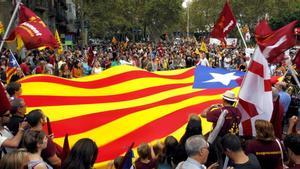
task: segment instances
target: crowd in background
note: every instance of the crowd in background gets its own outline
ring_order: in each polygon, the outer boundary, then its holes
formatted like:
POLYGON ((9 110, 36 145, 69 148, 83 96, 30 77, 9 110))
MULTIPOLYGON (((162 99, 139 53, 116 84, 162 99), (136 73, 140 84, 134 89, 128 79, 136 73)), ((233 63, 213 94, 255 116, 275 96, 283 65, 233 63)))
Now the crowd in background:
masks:
MULTIPOLYGON (((24 76, 32 74, 50 74, 66 78, 77 78, 93 74, 99 74, 104 70, 117 65, 133 65, 149 71, 156 71, 180 69, 199 65, 246 71, 251 57, 246 55, 245 51, 239 48, 225 48, 221 46, 207 45, 208 52, 200 51, 200 44, 195 41, 190 41, 179 43, 120 43, 89 47, 90 48, 66 49, 60 56, 51 50, 35 51, 28 51, 23 54, 14 54, 20 66, 17 71, 9 80, 6 76, 6 71, 11 53, 4 49, 1 56, 1 80, 6 86, 10 106, 6 107, 5 99, 1 96, 0 129, 0 136, 1 154, 0 169, 38 168, 49 169, 55 168, 72 169, 91 169, 98 155, 98 146, 91 139, 81 139, 73 146, 68 156, 64 156, 52 140, 52 136, 47 136, 43 130, 43 126, 46 122, 46 117, 42 110, 37 109, 26 113, 26 104, 20 96, 22 91, 22 85, 16 81, 24 76)), ((233 93, 229 91, 225 92, 222 97, 223 101, 222 105, 213 105, 202 112, 202 116, 213 123, 213 130, 207 135, 202 134, 202 122, 198 115, 190 115, 184 135, 178 140, 174 136, 169 136, 163 141, 159 141, 153 145, 142 143, 137 148, 138 156, 134 163, 136 169, 189 169, 222 168, 226 163, 227 156, 229 168, 242 169, 266 169, 283 168, 287 165, 295 169, 300 168, 300 134, 297 130, 299 111, 299 90, 284 63, 277 65, 270 65, 272 76, 285 76, 284 82, 273 82, 273 100, 282 106, 280 117, 274 117, 272 121, 259 120, 255 122, 256 137, 250 138, 238 137, 237 127, 241 120, 241 114, 234 106, 236 99, 233 93)), ((118 169, 123 168, 126 156, 118 156, 111 167, 118 169)))

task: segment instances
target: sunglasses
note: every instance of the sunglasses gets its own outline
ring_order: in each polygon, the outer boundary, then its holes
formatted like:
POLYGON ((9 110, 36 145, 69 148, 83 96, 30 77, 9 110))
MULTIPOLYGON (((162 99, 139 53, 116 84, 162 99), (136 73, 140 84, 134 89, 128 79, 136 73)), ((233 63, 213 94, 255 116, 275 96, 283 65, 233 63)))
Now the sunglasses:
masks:
POLYGON ((0 117, 10 117, 12 115, 10 114, 5 114, 0 117))

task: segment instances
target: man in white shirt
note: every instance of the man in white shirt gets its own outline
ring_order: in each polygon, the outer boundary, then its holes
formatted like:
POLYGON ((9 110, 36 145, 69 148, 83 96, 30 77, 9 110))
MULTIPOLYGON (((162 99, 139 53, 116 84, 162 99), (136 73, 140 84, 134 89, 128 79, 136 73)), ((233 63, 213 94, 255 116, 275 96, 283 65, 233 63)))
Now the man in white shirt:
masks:
POLYGON ((197 65, 205 66, 209 66, 209 63, 206 57, 205 53, 201 53, 200 58, 200 59, 197 65))
MULTIPOLYGON (((188 156, 187 160, 183 161, 184 162, 179 163, 176 169, 206 169, 207 167, 203 164, 206 163, 209 152, 209 145, 201 135, 195 135, 188 138, 185 145, 185 149, 188 156)), ((215 163, 210 166, 207 168, 210 169, 215 167, 218 165, 215 163)))

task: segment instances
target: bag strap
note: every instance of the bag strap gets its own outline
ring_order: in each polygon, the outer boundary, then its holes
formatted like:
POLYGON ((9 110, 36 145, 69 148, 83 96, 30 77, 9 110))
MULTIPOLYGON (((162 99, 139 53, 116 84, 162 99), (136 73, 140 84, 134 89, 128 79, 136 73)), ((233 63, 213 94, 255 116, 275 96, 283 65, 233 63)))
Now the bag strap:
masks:
POLYGON ((280 149, 281 155, 281 160, 283 169, 287 168, 284 164, 283 158, 284 159, 282 147, 280 141, 277 139, 275 139, 280 149))

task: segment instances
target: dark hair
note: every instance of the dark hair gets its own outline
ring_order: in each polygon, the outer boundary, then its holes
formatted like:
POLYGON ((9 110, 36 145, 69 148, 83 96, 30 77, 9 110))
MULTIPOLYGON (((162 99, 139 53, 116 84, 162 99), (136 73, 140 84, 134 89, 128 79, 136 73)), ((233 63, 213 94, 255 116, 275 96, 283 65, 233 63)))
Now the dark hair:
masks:
POLYGON ((238 152, 238 151, 242 150, 241 142, 240 141, 238 137, 238 136, 229 133, 227 134, 222 138, 221 142, 223 150, 226 151, 227 149, 234 152, 238 152))
POLYGON ((230 100, 223 99, 223 101, 233 106, 235 103, 234 101, 228 101, 230 100))
POLYGON ((141 159, 146 159, 150 157, 151 155, 151 150, 150 146, 146 143, 142 143, 138 146, 137 150, 138 154, 141 159))
POLYGON ((300 155, 300 135, 298 134, 291 134, 287 136, 286 136, 284 140, 284 145, 288 148, 296 155, 300 155))
POLYGON ((39 123, 42 118, 44 118, 44 113, 43 115, 42 110, 38 109, 35 109, 31 111, 26 115, 26 119, 30 126, 32 127, 36 127, 39 123))
POLYGON ((17 113, 18 108, 22 106, 22 102, 25 101, 21 98, 15 98, 15 99, 11 101, 11 108, 10 113, 13 114, 17 113))
POLYGON ((6 89, 8 93, 11 97, 15 95, 15 92, 20 90, 21 86, 21 84, 17 82, 12 82, 8 84, 6 88, 6 89))
POLYGON ((117 156, 119 157, 115 158, 113 164, 114 162, 114 165, 115 169, 119 169, 123 160, 124 160, 124 156, 117 156))
POLYGON ((92 140, 88 138, 83 138, 76 142, 74 146, 72 148, 69 155, 68 156, 64 162, 62 166, 62 169, 89 169, 92 167, 96 160, 98 153, 98 148, 95 142, 92 140))
POLYGON ((42 144, 43 142, 44 137, 46 136, 45 132, 41 131, 30 130, 26 131, 23 137, 23 141, 24 145, 28 152, 32 153, 36 153, 38 150, 37 143, 42 144))
POLYGON ((174 165, 171 163, 174 163, 173 159, 174 159, 176 152, 177 149, 176 149, 178 145, 178 142, 176 138, 172 136, 168 136, 165 140, 164 142, 165 146, 165 150, 167 163, 171 166, 174 165))
POLYGON ((199 117, 197 118, 196 119, 194 115, 192 116, 191 116, 188 122, 185 133, 184 134, 181 138, 179 143, 184 145, 187 139, 192 136, 195 135, 202 135, 202 131, 201 120, 199 117))

